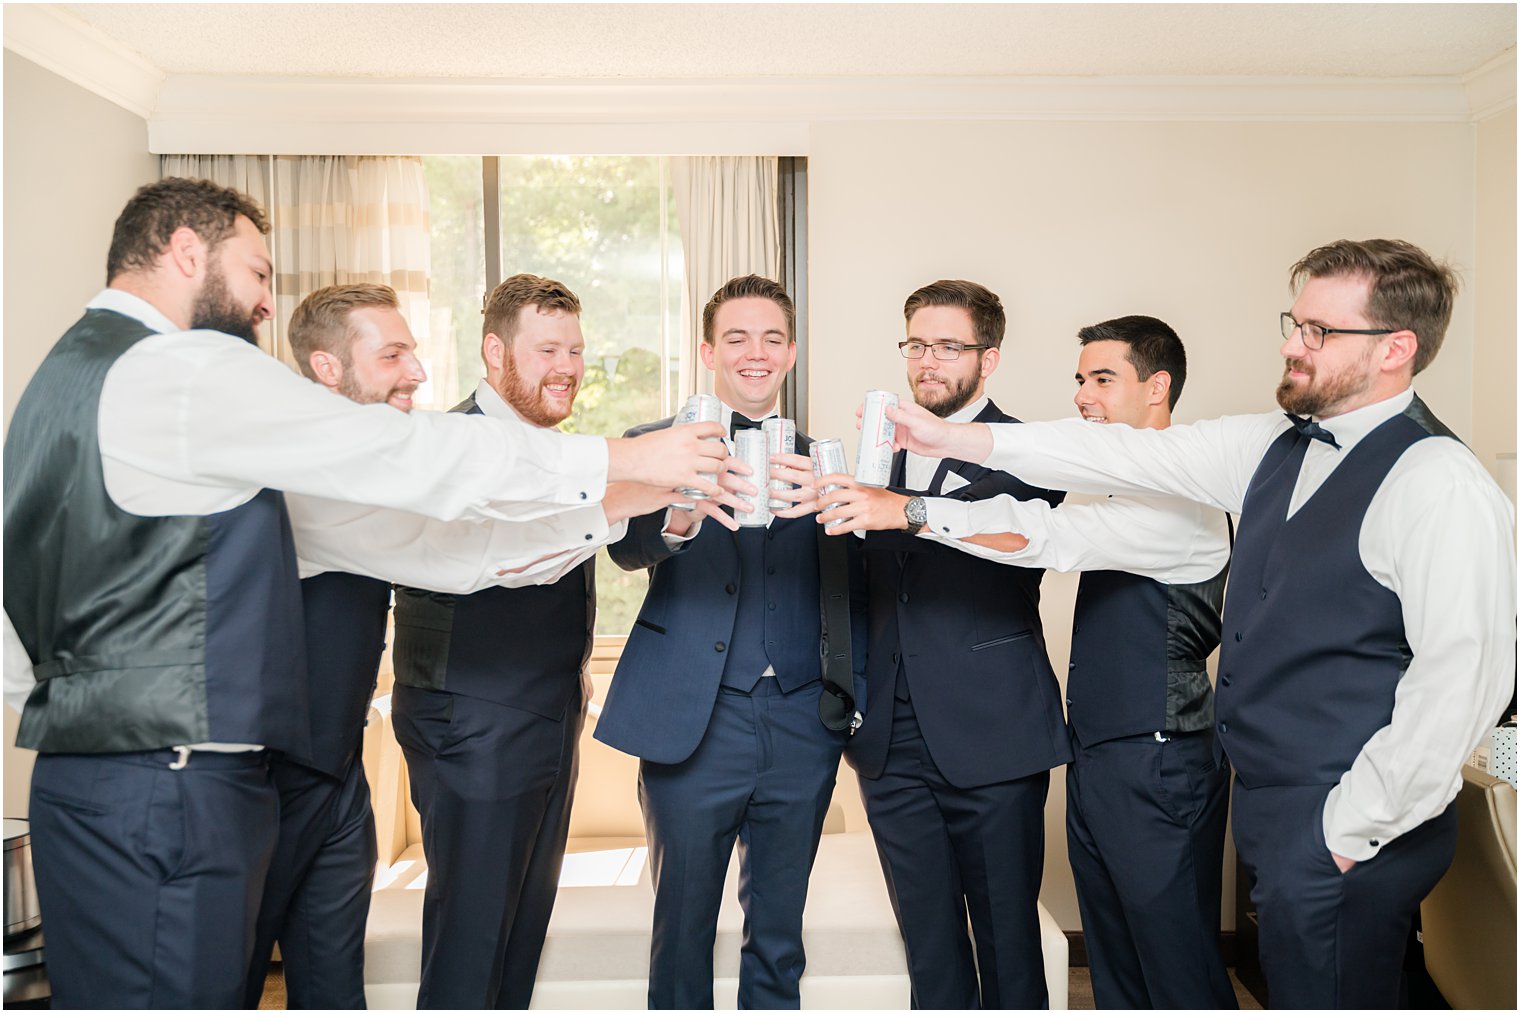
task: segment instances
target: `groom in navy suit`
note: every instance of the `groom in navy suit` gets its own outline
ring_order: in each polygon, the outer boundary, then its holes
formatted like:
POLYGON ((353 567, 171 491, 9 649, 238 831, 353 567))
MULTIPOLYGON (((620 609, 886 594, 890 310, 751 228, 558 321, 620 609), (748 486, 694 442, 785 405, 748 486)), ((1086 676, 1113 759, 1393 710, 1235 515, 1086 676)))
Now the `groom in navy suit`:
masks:
MULTIPOLYGON (((851 647, 849 578, 853 545, 824 537, 812 518, 812 474, 805 458, 795 455, 773 462, 772 474, 803 486, 784 495, 797 503, 769 523, 732 532, 673 509, 637 518, 609 553, 623 569, 650 569, 650 588, 618 665, 596 733, 598 740, 640 758, 640 787, 655 894, 649 992, 650 1008, 712 1008, 713 950, 725 875, 737 840, 744 927, 738 998, 740 1008, 799 1008, 799 981, 806 962, 800 933, 808 879, 862 683, 852 675, 864 655, 851 647)), ((779 388, 796 359, 793 304, 780 284, 752 275, 726 282, 704 308, 701 359, 710 371, 730 434, 776 414, 779 388)), ((670 426, 668 418, 629 433, 670 426)), ((767 475, 745 478, 763 489, 767 475)), ((798 450, 805 454, 808 440, 798 433, 798 450)))
MULTIPOLYGON (((1057 683, 1048 661, 1039 612, 1042 570, 1000 565, 915 536, 926 520, 924 495, 979 500, 1001 495, 1059 503, 1061 496, 975 464, 897 452, 887 489, 865 487, 839 476, 840 490, 820 497, 820 522, 845 517, 835 534, 867 529, 864 557, 869 591, 869 707, 847 755, 860 776, 861 791, 907 952, 914 1009, 1043 1008, 1047 1003, 1037 909, 1043 862, 1043 811, 1051 769, 1072 759, 1057 683)), ((905 301, 906 338, 899 343, 916 403, 946 419, 1014 423, 985 394, 985 383, 998 364, 1006 317, 998 296, 977 283, 946 279, 921 288, 905 301)))

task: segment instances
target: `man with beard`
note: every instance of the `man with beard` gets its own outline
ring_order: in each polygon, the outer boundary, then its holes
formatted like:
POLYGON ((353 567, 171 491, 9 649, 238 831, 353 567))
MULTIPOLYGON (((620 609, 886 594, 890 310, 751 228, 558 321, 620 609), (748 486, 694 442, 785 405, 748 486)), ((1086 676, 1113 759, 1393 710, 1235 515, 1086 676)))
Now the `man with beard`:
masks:
POLYGON ((667 488, 699 483, 702 464, 721 454, 699 440, 701 427, 634 443, 523 432, 485 420, 413 415, 332 397, 248 343, 272 311, 264 213, 243 195, 207 182, 170 178, 138 190, 117 221, 107 261, 108 285, 38 368, 18 406, 4 445, 7 640, 36 667, 6 666, 7 699, 25 698, 17 744, 38 750, 30 809, 40 904, 49 912, 48 963, 55 1004, 71 1007, 232 1007, 242 1002, 259 898, 276 834, 278 795, 268 773, 266 749, 306 755, 310 742, 299 582, 282 490, 451 518, 528 519, 599 501, 609 478, 642 478, 667 488), (234 333, 183 330, 212 324, 234 333))
MULTIPOLYGON (((589 692, 582 675, 593 643, 595 612, 595 547, 622 535, 629 512, 568 560, 541 586, 485 589, 459 596, 397 585, 394 714, 396 733, 408 761, 412 799, 420 813, 429 872, 425 899, 419 1008, 528 1008, 558 883, 576 775, 579 737, 589 692)), ((569 417, 584 371, 579 299, 560 282, 521 273, 499 284, 485 303, 482 349, 487 374, 474 393, 452 411, 495 418, 520 429, 552 428, 569 417)), ((640 513, 670 504, 673 496, 637 507, 640 513)), ((703 509, 731 524, 711 503, 703 509)))
MULTIPOLYGON (((517 587, 555 576, 606 541, 611 525, 654 504, 674 502, 681 494, 628 483, 612 483, 602 503, 531 522, 484 524, 439 522, 413 514, 287 497, 300 567, 310 689, 312 747, 309 756, 271 756, 272 776, 280 792, 280 831, 259 913, 258 932, 244 1000, 256 1008, 274 943, 280 944, 286 990, 291 1008, 361 1008, 363 1004, 363 941, 376 853, 368 786, 358 756, 363 725, 384 647, 392 585, 385 578, 405 580, 442 591, 471 592, 487 583, 517 587), (350 572, 331 568, 338 559, 350 572)), ((328 286, 309 295, 297 308, 287 329, 293 354, 306 377, 355 402, 411 411, 414 392, 426 377, 393 290, 378 284, 328 286)))
MULTIPOLYGON (((1051 769, 1071 760, 1057 680, 1048 662, 1038 605, 1043 570, 999 565, 914 536, 924 524, 925 496, 948 496, 970 503, 1002 495, 1054 505, 1062 496, 966 461, 898 452, 886 490, 860 485, 848 476, 826 476, 816 484, 841 488, 820 498, 820 521, 845 519, 845 529, 872 528, 864 543, 870 614, 867 711, 846 755, 860 776, 861 790, 907 954, 915 1009, 1040 1008, 1048 1005, 1037 906, 1044 856, 1043 813, 1051 769)), ((999 364, 1006 320, 999 296, 973 281, 941 280, 915 291, 905 302, 906 339, 899 342, 915 402, 936 416, 956 421, 1016 423, 987 397, 984 386, 999 364)))
MULTIPOLYGON (((802 919, 810 874, 860 686, 852 662, 864 654, 849 612, 858 597, 851 592, 849 545, 825 538, 811 521, 809 439, 798 431, 796 455, 772 455, 771 476, 800 485, 772 496, 799 504, 774 512, 768 526, 744 526, 735 533, 715 529, 678 510, 661 510, 635 519, 609 553, 619 567, 651 570, 648 592, 617 668, 596 733, 597 740, 640 758, 639 794, 647 832, 654 901, 648 998, 651 1009, 712 1009, 714 944, 725 879, 736 852, 743 924, 738 989, 740 1009, 798 1008, 804 965, 802 919)), ((726 281, 703 308, 700 358, 713 377, 728 431, 757 427, 777 412, 780 387, 796 359, 793 304, 782 284, 749 274, 726 281)), ((656 431, 673 425, 669 417, 631 431, 656 431)), ((750 475, 752 487, 764 488, 766 476, 750 475)))
MULTIPOLYGON (((976 502, 930 498, 921 536, 1008 565, 1082 573, 1073 624, 1066 692, 1073 758, 1067 770, 1067 841, 1097 1007, 1106 1009, 1235 1008, 1235 997, 1219 948, 1221 876, 1230 771, 1214 756, 1213 697, 1205 660, 1219 644, 1221 605, 1230 550, 1227 518, 1222 512, 1175 497, 1114 497, 1057 507, 1004 495, 976 502)), ((1075 402, 1083 419, 1095 424, 1165 429, 1186 380, 1186 355, 1181 340, 1166 323, 1148 316, 1127 316, 1081 328, 1075 402)))
POLYGON ((1449 323, 1457 285, 1452 271, 1412 244, 1394 240, 1341 241, 1311 251, 1290 271, 1297 298, 1281 320, 1285 369, 1276 397, 1287 413, 1225 418, 1157 431, 1056 423, 1017 427, 952 426, 912 408, 897 413, 899 440, 913 449, 956 453, 1078 491, 1180 495, 1241 515, 1225 603, 1216 705, 1218 740, 1235 769, 1233 826, 1238 851, 1254 877, 1262 962, 1273 1006, 1285 1008, 1391 1008, 1398 1004, 1400 970, 1412 914, 1452 859, 1460 766, 1510 701, 1515 671, 1515 570, 1512 507, 1473 456, 1412 391, 1412 378, 1435 358, 1449 323))

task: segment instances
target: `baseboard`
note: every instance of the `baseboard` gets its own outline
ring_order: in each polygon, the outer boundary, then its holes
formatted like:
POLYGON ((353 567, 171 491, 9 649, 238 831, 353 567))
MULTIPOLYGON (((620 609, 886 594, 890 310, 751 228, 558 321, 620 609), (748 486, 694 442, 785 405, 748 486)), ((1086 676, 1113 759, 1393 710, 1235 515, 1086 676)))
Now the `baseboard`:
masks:
MULTIPOLYGON (((1070 967, 1088 967, 1088 962, 1084 934, 1080 931, 1064 931, 1068 944, 1068 962, 1070 967)), ((1222 930, 1220 934, 1220 946, 1227 967, 1236 967, 1237 941, 1235 930, 1222 930)))

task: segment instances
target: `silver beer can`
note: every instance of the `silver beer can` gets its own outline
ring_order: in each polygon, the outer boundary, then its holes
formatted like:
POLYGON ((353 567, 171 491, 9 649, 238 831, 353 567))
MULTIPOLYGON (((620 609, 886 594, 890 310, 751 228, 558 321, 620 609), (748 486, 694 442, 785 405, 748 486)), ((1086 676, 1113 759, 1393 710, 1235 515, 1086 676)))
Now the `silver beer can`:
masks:
POLYGON ((871 390, 866 393, 863 411, 855 475, 856 481, 863 485, 885 487, 888 483, 892 464, 895 423, 886 416, 885 408, 898 406, 898 394, 882 390, 871 390))
MULTIPOLYGON (((677 419, 676 424, 691 424, 703 422, 721 422, 722 406, 717 396, 705 394, 693 394, 688 399, 677 419)), ((706 494, 696 489, 685 487, 677 490, 694 500, 708 498, 706 494)), ((692 508, 689 504, 673 504, 678 508, 688 510, 692 508)))
POLYGON ((754 496, 740 496, 743 501, 753 506, 753 510, 748 512, 736 510, 733 515, 740 526, 764 526, 770 521, 769 499, 763 477, 768 473, 770 449, 767 434, 761 430, 745 429, 738 432, 735 437, 735 456, 752 469, 752 475, 747 478, 758 489, 754 496))
MULTIPOLYGON (((847 473, 847 461, 843 444, 839 439, 824 439, 815 441, 811 444, 810 453, 815 478, 821 478, 826 475, 847 473)), ((820 491, 820 496, 839 488, 836 484, 823 487, 820 491)), ((834 520, 825 524, 826 529, 840 524, 843 520, 834 520)))
MULTIPOLYGON (((770 418, 763 422, 762 429, 767 438, 769 454, 795 454, 796 438, 796 424, 794 420, 783 418, 770 418)), ((771 498, 768 505, 771 510, 782 510, 795 505, 789 501, 771 498)), ((772 490, 789 490, 796 487, 790 483, 772 479, 769 484, 772 490)))

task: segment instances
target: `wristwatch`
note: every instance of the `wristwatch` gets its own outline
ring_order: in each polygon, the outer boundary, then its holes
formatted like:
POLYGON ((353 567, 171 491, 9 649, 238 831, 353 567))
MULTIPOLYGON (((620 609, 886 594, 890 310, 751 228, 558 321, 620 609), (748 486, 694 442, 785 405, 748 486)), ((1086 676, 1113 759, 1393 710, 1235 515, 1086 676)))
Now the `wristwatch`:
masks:
POLYGON ((927 508, 923 498, 915 496, 909 499, 904 506, 904 512, 907 522, 906 530, 908 534, 915 535, 927 524, 927 508))

